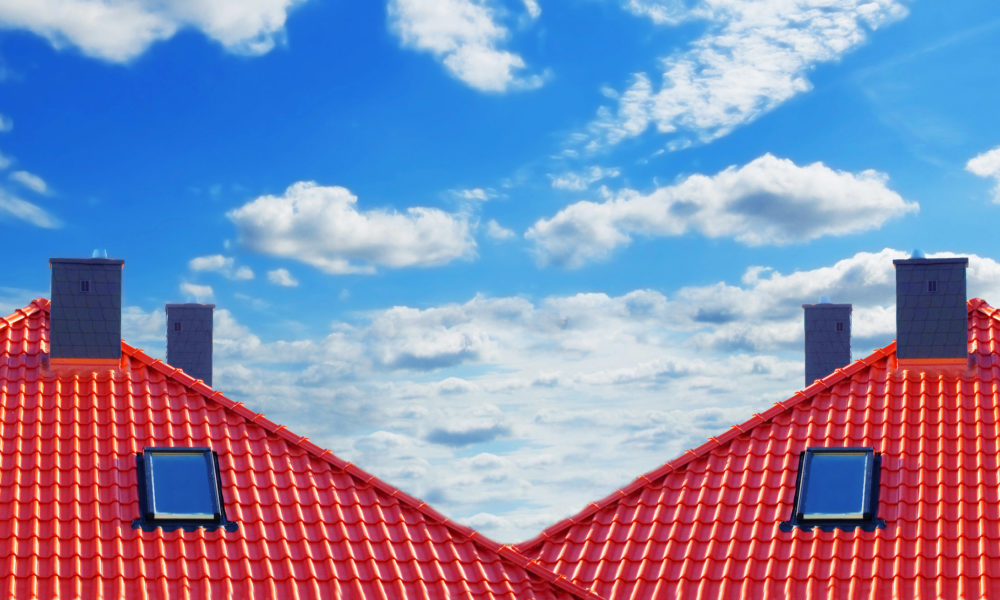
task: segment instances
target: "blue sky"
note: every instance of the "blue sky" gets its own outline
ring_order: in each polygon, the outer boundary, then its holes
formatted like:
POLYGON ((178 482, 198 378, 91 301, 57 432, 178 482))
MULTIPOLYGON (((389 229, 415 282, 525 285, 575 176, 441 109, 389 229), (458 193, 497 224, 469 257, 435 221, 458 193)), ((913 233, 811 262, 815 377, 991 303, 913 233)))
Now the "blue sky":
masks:
POLYGON ((891 260, 912 250, 970 256, 969 293, 1000 304, 1000 257, 993 234, 1000 209, 999 17, 986 0, 952 3, 893 0, 394 0, 383 2, 260 0, 168 1, 0 0, 0 224, 9 253, 0 290, 4 314, 48 293, 48 257, 86 257, 96 248, 125 261, 123 335, 155 356, 164 356, 164 303, 190 300, 216 303, 216 387, 500 541, 517 542, 802 387, 801 305, 823 296, 853 304, 854 355, 860 357, 894 339, 891 260))

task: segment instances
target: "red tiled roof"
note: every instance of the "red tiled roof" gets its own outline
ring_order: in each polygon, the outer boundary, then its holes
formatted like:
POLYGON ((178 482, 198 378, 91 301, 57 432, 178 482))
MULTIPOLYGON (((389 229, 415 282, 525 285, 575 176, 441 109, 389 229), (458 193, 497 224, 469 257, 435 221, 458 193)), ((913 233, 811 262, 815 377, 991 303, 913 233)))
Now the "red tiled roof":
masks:
POLYGON ((158 360, 122 342, 125 369, 57 376, 42 366, 48 347, 49 301, 40 299, 0 321, 0 596, 16 598, 336 598, 352 599, 441 598, 571 599, 595 596, 529 561, 514 550, 451 521, 419 501, 158 360), (135 456, 147 446, 208 446, 217 452, 227 518, 238 523, 238 531, 145 531, 131 527, 140 512, 135 456))
POLYGON ((901 370, 895 361, 895 342, 835 372, 761 414, 656 469, 517 547, 541 564, 608 599, 689 598, 1000 598, 1000 313, 978 298, 969 301, 969 349, 975 363, 964 372, 901 370), (878 516, 887 527, 873 531, 779 530, 779 524, 791 518, 799 456, 809 446, 870 446, 882 455, 878 516))

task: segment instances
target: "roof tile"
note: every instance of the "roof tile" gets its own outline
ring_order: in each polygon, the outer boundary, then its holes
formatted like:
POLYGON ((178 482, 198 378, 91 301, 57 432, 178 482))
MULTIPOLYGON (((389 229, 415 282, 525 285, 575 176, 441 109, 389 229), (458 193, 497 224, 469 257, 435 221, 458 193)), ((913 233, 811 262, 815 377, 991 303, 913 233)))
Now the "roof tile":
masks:
POLYGON ((123 368, 86 372, 55 372, 47 367, 49 301, 40 299, 0 321, 0 515, 0 559, 7 567, 0 576, 0 593, 11 597, 164 598, 194 597, 247 598, 531 598, 548 599, 597 598, 585 590, 533 563, 514 551, 451 521, 428 506, 182 372, 122 342, 123 368), (131 526, 140 513, 136 457, 146 446, 210 446, 218 455, 226 514, 238 523, 238 531, 144 531, 131 526))
POLYGON ((965 371, 898 369, 893 343, 822 378, 785 401, 685 453, 517 547, 528 556, 606 598, 797 597, 913 597, 964 598, 994 596, 1000 591, 1000 489, 1000 312, 979 299, 968 301, 970 368, 965 371), (778 530, 778 524, 791 516, 799 454, 809 446, 871 446, 882 455, 878 516, 886 521, 886 528, 873 531, 778 530))

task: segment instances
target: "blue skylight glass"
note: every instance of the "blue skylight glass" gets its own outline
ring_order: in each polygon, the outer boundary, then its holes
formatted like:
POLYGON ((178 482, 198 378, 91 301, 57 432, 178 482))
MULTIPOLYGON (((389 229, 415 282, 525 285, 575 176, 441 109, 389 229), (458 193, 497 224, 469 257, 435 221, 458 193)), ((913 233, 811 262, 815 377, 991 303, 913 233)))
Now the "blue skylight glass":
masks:
POLYGON ((804 458, 800 478, 796 511, 799 519, 806 520, 861 520, 873 518, 872 489, 874 454, 872 448, 809 448, 804 458))
POLYGON ((149 516, 154 519, 216 520, 221 519, 221 509, 214 457, 210 449, 204 448, 147 448, 144 454, 146 483, 146 498, 149 516))

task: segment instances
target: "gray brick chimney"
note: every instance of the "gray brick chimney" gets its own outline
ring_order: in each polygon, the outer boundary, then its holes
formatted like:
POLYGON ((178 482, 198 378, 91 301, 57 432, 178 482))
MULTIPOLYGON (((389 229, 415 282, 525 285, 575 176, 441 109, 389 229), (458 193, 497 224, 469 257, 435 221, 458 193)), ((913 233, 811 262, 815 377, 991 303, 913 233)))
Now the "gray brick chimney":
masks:
POLYGON ((817 304, 803 304, 805 337, 805 385, 808 386, 816 380, 827 376, 835 370, 848 364, 851 360, 851 350, 850 346, 852 305, 822 302, 817 304))
POLYGON ((212 386, 213 314, 215 304, 187 304, 166 304, 167 322, 167 363, 182 369, 194 378, 203 380, 207 385, 212 386))
POLYGON ((121 286, 124 261, 104 258, 76 259, 68 258, 52 258, 49 262, 51 271, 50 342, 50 360, 69 359, 101 361, 119 360, 121 356, 121 286))
POLYGON ((968 264, 968 258, 945 258, 929 259, 920 257, 893 261, 896 272, 896 316, 897 338, 896 354, 898 359, 939 360, 967 360, 968 318, 966 291, 966 271, 968 264))

